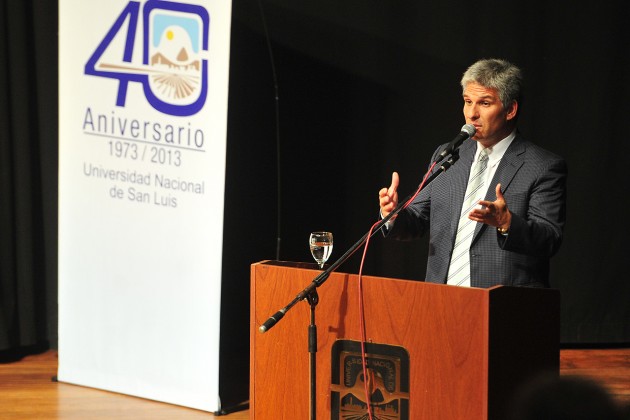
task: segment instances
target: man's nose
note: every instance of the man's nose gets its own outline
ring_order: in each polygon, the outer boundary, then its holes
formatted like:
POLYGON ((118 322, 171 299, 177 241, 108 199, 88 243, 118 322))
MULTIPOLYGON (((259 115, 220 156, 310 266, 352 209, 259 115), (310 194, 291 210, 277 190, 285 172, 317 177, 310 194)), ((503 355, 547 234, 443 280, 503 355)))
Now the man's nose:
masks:
POLYGON ((472 120, 479 118, 478 107, 474 105, 473 106, 467 107, 465 111, 465 117, 472 120))

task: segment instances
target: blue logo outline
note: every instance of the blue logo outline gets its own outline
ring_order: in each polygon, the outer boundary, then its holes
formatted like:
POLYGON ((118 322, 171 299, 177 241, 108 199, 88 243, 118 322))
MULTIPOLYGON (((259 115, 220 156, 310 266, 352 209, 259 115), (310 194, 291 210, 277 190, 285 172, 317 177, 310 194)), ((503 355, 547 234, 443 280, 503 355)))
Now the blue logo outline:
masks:
MULTIPOLYGON (((98 61, 114 38, 121 30, 128 17, 129 21, 122 61, 131 64, 134 47, 140 8, 140 1, 130 1, 123 10, 105 36, 101 41, 87 62, 84 71, 86 75, 110 78, 119 80, 119 86, 116 101, 116 106, 125 107, 129 82, 141 83, 145 97, 151 106, 155 109, 166 114, 177 116, 189 116, 197 113, 204 107, 208 92, 208 58, 201 58, 201 90, 198 98, 192 104, 180 105, 165 102, 156 96, 150 86, 148 74, 138 74, 104 70, 97 70, 96 66, 98 61)), ((200 18, 202 23, 202 50, 208 52, 210 18, 206 9, 200 5, 185 4, 161 0, 148 0, 143 7, 143 44, 142 65, 149 66, 149 20, 151 13, 155 10, 162 10, 192 14, 200 18)))

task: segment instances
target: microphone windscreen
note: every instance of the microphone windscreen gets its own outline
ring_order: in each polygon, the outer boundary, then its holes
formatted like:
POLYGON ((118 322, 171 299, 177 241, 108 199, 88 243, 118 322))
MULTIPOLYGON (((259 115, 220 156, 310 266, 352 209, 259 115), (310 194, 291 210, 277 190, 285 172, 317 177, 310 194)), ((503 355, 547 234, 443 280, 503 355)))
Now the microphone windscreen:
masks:
POLYGON ((465 124, 461 129, 462 132, 466 132, 469 136, 469 137, 473 137, 474 136, 476 132, 476 128, 471 124, 465 124))

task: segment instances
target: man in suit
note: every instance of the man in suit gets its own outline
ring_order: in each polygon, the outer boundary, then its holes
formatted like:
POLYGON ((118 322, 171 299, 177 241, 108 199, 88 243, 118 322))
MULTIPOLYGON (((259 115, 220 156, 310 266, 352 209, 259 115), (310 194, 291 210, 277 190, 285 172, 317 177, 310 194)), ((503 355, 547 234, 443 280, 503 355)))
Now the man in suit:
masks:
MULTIPOLYGON (((475 63, 467 69, 461 80, 464 104, 463 111, 466 123, 474 126, 476 130, 473 137, 464 141, 458 151, 460 158, 451 168, 437 177, 395 217, 384 228, 387 235, 399 239, 413 239, 429 231, 430 241, 425 281, 461 286, 488 287, 501 284, 516 286, 549 287, 549 260, 557 251, 561 243, 565 220, 567 167, 564 159, 524 139, 516 128, 521 98, 522 73, 519 68, 504 60, 484 59, 475 63), (477 198, 472 197, 472 207, 461 208, 478 174, 481 185, 477 198), (463 232, 468 224, 469 234, 463 232)), ((390 187, 380 190, 379 197, 382 218, 386 216, 398 205, 398 174, 394 171, 390 187)), ((433 162, 446 145, 442 146, 435 151, 433 162)))

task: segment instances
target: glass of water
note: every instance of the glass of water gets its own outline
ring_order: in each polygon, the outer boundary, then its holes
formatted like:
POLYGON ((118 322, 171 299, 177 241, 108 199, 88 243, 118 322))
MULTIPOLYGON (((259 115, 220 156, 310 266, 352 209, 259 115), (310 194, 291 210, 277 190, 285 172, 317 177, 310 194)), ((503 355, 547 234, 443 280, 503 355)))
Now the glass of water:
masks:
POLYGON ((328 259, 332 252, 333 246, 333 234, 330 232, 311 232, 309 239, 309 244, 311 253, 313 257, 318 264, 320 269, 323 268, 324 264, 328 259))

